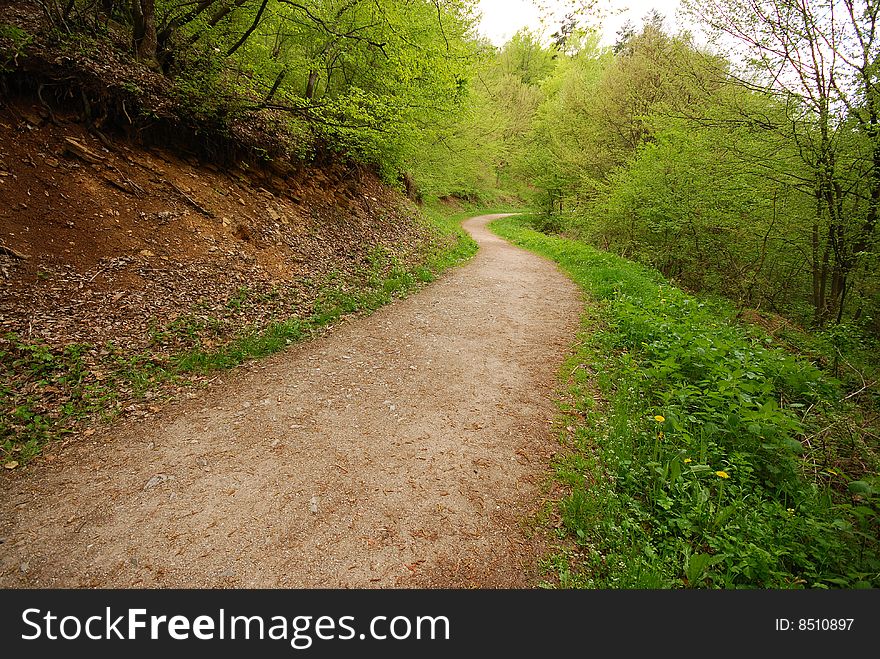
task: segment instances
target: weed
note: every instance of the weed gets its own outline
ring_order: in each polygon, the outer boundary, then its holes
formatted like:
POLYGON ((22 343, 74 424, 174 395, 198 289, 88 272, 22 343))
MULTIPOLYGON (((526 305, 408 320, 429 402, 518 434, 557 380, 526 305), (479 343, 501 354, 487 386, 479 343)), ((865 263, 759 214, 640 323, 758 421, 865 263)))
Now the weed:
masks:
POLYGON ((572 358, 564 367, 570 394, 563 407, 575 432, 569 439, 571 456, 556 465, 557 477, 571 492, 559 504, 568 546, 549 561, 561 585, 581 587, 757 587, 772 588, 877 586, 880 582, 876 475, 856 480, 842 476, 837 488, 816 477, 807 438, 839 409, 840 384, 812 364, 771 346, 764 336, 752 335, 734 322, 735 313, 722 302, 697 299, 666 283, 659 273, 573 240, 547 236, 527 228, 527 219, 506 218, 491 225, 501 235, 553 259, 596 301, 572 358))

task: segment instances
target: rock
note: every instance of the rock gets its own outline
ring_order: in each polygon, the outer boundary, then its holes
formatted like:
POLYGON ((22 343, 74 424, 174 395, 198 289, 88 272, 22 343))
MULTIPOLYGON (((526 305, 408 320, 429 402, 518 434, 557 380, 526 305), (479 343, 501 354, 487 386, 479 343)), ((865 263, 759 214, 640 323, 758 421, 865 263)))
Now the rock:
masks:
POLYGON ((318 507, 319 499, 317 496, 313 496, 310 501, 310 512, 316 515, 318 512, 318 507))
POLYGON ((22 562, 19 568, 22 573, 26 573, 29 572, 29 564, 26 562, 22 562))
POLYGON ((163 474, 157 474, 148 480, 144 486, 142 491, 147 491, 171 479, 173 477, 163 474))
POLYGON ((140 255, 148 258, 155 257, 155 255, 152 251, 148 250, 141 250, 139 253, 140 255))
POLYGON ((10 461, 4 464, 4 468, 8 470, 12 470, 18 467, 19 466, 19 462, 15 461, 10 461))

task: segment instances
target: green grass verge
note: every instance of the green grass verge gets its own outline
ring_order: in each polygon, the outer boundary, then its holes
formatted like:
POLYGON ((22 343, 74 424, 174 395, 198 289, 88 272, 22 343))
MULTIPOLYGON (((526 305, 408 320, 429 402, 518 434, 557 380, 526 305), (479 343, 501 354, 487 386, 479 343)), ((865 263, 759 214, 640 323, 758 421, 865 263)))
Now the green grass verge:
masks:
POLYGON ((562 371, 568 391, 561 403, 567 429, 563 436, 570 449, 556 466, 556 477, 570 492, 559 503, 561 547, 546 563, 562 587, 613 588, 720 587, 724 588, 875 587, 880 584, 876 455, 863 455, 873 466, 855 478, 824 462, 809 438, 827 414, 840 413, 838 384, 812 365, 775 347, 769 337, 752 335, 733 321, 734 311, 719 301, 704 302, 668 284, 657 272, 576 241, 540 233, 529 228, 527 217, 496 220, 490 228, 514 243, 555 260, 590 298, 574 354, 562 371))
MULTIPOLYGON (((224 319, 182 318, 163 328, 154 328, 151 333, 158 347, 170 345, 191 346, 168 353, 164 350, 133 355, 123 353, 112 346, 70 345, 61 350, 27 342, 13 334, 0 339, 0 466, 20 467, 35 457, 47 443, 75 431, 77 425, 110 419, 123 410, 124 402, 142 401, 148 393, 170 383, 182 385, 215 370, 230 368, 252 359, 268 356, 297 342, 308 339, 347 314, 371 312, 433 280, 444 270, 468 260, 477 250, 477 244, 461 229, 460 218, 435 211, 423 218, 429 236, 416 265, 401 264, 390 250, 374 250, 368 265, 354 277, 335 276, 318 291, 315 301, 301 317, 280 319, 260 327, 245 326, 217 347, 206 348, 198 338, 205 329, 228 322, 224 319)), ((245 318, 252 293, 244 288, 226 305, 245 318)))

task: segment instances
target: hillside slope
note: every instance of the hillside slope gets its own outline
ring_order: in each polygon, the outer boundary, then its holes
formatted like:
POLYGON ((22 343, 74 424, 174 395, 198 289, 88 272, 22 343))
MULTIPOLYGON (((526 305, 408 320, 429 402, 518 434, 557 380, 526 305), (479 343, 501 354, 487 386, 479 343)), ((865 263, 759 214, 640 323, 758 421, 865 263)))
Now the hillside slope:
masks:
POLYGON ((373 173, 355 166, 300 167, 285 174, 246 165, 229 168, 178 156, 169 148, 151 148, 87 131, 76 112, 42 106, 35 97, 23 94, 0 105, 0 306, 0 392, 0 433, 6 462, 24 463, 46 436, 73 421, 122 410, 146 416, 151 411, 132 403, 167 378, 157 375, 190 350, 215 351, 246 333, 259 332, 275 322, 309 318, 327 306, 328 295, 337 297, 397 271, 408 272, 447 242, 404 196, 382 184, 373 173))

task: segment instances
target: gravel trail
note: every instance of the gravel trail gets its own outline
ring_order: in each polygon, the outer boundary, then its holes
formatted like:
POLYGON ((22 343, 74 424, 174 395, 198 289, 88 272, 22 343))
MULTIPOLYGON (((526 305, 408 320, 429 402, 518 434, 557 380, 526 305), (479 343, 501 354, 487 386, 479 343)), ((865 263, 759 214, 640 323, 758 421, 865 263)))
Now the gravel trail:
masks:
POLYGON ((464 222, 482 248, 469 264, 446 272, 436 283, 367 317, 352 317, 315 340, 223 374, 210 387, 142 422, 120 422, 68 446, 52 464, 44 461, 0 480, 0 587, 234 587, 246 588, 533 587, 540 577, 535 564, 542 546, 529 532, 528 517, 540 508, 541 488, 557 445, 550 428, 556 373, 575 334, 581 301, 576 287, 549 261, 510 245, 485 228, 492 215, 464 222))

